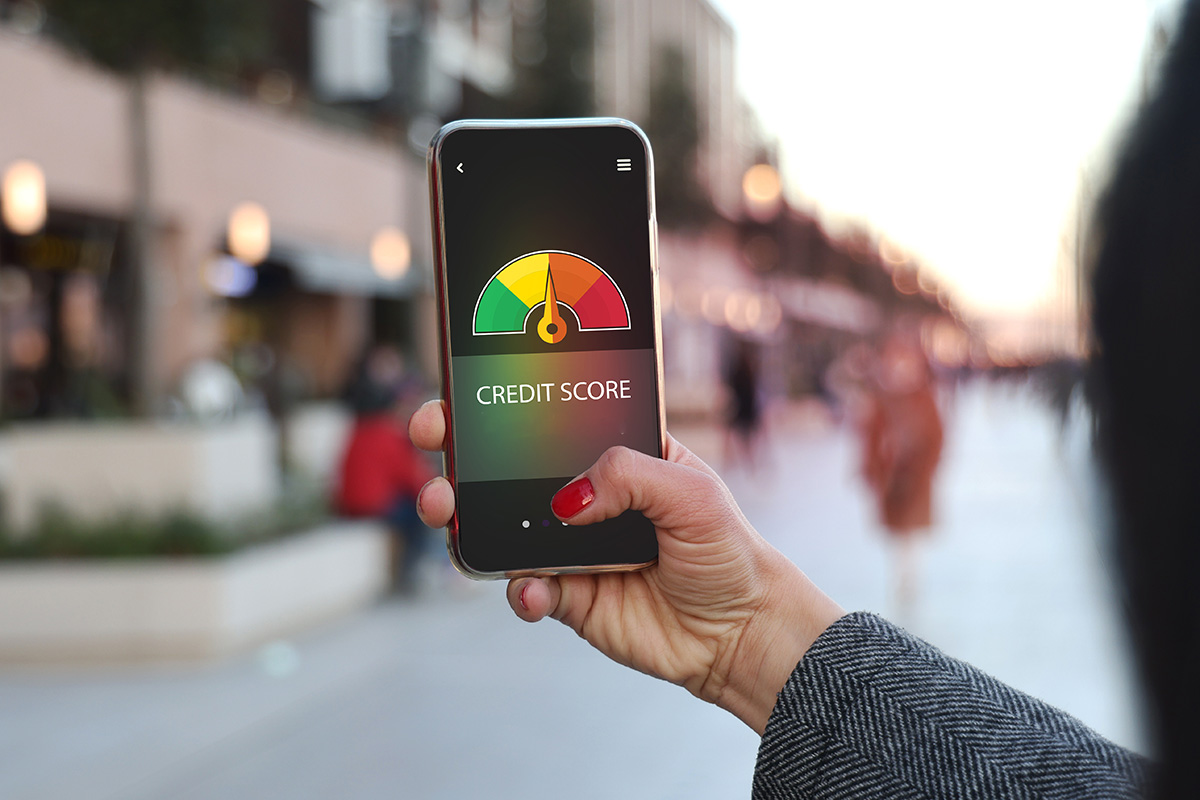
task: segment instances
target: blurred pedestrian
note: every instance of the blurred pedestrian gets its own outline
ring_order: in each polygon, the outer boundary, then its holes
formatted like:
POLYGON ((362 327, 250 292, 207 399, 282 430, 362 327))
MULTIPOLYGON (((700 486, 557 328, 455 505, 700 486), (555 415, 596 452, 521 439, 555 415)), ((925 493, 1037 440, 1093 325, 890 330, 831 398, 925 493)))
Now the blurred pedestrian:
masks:
POLYGON ((743 462, 752 473, 758 466, 758 451, 760 446, 762 417, 755 352, 747 341, 739 340, 724 377, 728 393, 727 419, 724 452, 724 461, 727 468, 732 467, 738 462, 743 462))
POLYGON ((356 416, 339 467, 335 501, 336 510, 344 516, 381 519, 392 532, 390 563, 394 589, 404 593, 415 592, 417 571, 428 546, 429 531, 417 516, 416 498, 422 486, 436 474, 422 455, 411 446, 404 423, 407 416, 399 405, 409 381, 406 375, 403 358, 395 348, 387 345, 373 345, 362 359, 347 390, 346 398, 356 416))
POLYGON ((1063 358, 1044 364, 1038 372, 1038 390, 1053 411, 1057 430, 1057 443, 1061 451, 1071 420, 1071 415, 1077 389, 1083 380, 1083 365, 1080 361, 1070 358, 1063 358))
POLYGON ((886 339, 878 355, 872 390, 869 394, 862 423, 862 475, 875 497, 881 523, 895 544, 895 590, 899 611, 905 612, 910 609, 916 594, 918 536, 932 525, 932 502, 933 484, 943 445, 943 428, 936 400, 931 369, 918 342, 896 333, 886 339))
POLYGON ((829 406, 833 422, 840 425, 847 420, 857 428, 862 426, 870 401, 874 355, 869 345, 865 343, 858 343, 849 348, 829 365, 824 375, 823 384, 827 389, 830 397, 829 406))

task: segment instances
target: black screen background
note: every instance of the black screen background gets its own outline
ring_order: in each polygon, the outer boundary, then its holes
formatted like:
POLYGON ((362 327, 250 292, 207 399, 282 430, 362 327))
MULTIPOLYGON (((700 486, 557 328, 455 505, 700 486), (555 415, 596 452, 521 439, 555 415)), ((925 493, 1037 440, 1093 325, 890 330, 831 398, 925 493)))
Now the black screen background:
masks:
MULTIPOLYGON (((439 168, 450 356, 654 348, 657 340, 651 259, 648 159, 641 137, 625 127, 613 126, 503 130, 462 128, 448 133, 440 145, 439 168), (630 311, 630 331, 592 331, 581 337, 577 331, 555 346, 541 341, 533 324, 524 335, 472 336, 474 306, 485 283, 505 264, 530 252, 558 249, 583 256, 601 266, 620 287, 630 311), (632 159, 630 172, 616 171, 617 158, 632 159)), ((562 526, 549 511, 549 498, 574 475, 538 480, 458 483, 456 519, 460 556, 474 571, 495 572, 577 566, 644 563, 657 557, 654 528, 638 511, 588 526, 562 526), (515 528, 511 520, 531 517, 530 529, 515 528)), ((657 414, 658 397, 638 413, 657 414)))
POLYGON ((440 153, 452 355, 457 356, 508 353, 648 348, 654 347, 652 277, 650 268, 649 213, 645 152, 640 138, 628 129, 615 127, 508 130, 459 130, 448 135, 440 153), (619 286, 629 307, 632 331, 591 331, 586 337, 570 336, 556 346, 543 342, 531 327, 525 336, 472 336, 473 314, 480 290, 501 267, 519 256, 543 250, 560 250, 582 255, 602 267, 619 286), (617 157, 633 159, 631 172, 616 172, 617 157), (462 162, 462 175, 454 168, 462 162))

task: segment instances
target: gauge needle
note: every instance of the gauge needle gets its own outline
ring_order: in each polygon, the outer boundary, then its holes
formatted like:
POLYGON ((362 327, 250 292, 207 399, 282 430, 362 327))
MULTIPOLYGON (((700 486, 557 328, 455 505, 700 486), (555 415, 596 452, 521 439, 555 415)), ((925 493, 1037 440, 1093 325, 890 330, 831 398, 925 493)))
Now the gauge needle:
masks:
POLYGON ((538 325, 538 334, 546 343, 555 344, 562 340, 566 334, 566 325, 558 309, 558 303, 551 271, 547 268, 547 281, 544 308, 542 318, 538 325))

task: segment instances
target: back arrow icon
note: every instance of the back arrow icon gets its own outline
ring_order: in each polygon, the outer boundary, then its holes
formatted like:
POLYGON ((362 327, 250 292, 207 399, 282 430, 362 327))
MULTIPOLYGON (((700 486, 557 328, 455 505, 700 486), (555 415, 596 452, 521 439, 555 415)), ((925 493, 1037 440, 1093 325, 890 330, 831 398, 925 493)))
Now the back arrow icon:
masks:
POLYGON ((461 162, 456 166, 457 171, 461 174, 464 172, 463 167, 463 162, 461 162))

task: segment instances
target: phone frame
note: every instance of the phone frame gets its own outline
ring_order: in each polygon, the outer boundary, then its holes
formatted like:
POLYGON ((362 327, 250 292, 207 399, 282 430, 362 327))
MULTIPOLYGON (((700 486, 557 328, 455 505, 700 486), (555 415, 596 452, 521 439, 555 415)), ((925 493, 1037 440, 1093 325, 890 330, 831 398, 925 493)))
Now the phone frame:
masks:
POLYGON ((443 452, 444 472, 455 492, 456 502, 454 513, 447 526, 447 547, 452 563, 459 572, 470 578, 482 580, 538 576, 636 571, 652 566, 658 559, 633 564, 565 565, 560 567, 486 571, 477 570, 467 564, 461 553, 458 519, 453 400, 453 379, 451 357, 443 211, 441 149, 446 137, 458 130, 492 130, 620 127, 634 133, 642 143, 646 157, 648 225, 654 340, 656 407, 660 457, 666 456, 666 436, 657 227, 652 147, 647 136, 634 122, 614 117, 589 118, 505 119, 465 119, 447 123, 432 138, 427 151, 427 170, 430 192, 430 209, 438 322, 439 358, 442 397, 446 419, 446 435, 443 452))

